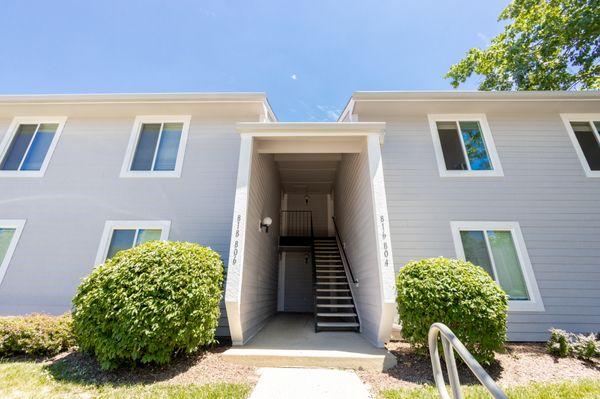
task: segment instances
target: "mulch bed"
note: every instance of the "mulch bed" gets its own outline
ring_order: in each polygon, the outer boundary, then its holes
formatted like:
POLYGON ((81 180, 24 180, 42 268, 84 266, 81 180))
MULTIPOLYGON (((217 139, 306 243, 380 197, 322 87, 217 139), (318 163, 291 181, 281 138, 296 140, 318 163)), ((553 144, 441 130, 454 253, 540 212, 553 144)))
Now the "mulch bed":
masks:
MULTIPOLYGON (((555 382, 588 378, 593 379, 600 379, 600 361, 588 362, 572 358, 557 358, 548 354, 544 343, 511 343, 506 346, 506 353, 497 354, 495 363, 486 368, 491 377, 502 386, 522 385, 533 382, 555 382)), ((359 376, 375 392, 383 389, 406 388, 417 387, 423 384, 433 384, 433 375, 429 358, 417 355, 411 347, 405 342, 398 341, 387 343, 387 349, 397 357, 398 365, 382 373, 367 371, 358 371, 359 376)), ((459 364, 459 375, 462 384, 480 384, 464 364, 459 364)), ((445 368, 444 360, 441 367, 445 368)))

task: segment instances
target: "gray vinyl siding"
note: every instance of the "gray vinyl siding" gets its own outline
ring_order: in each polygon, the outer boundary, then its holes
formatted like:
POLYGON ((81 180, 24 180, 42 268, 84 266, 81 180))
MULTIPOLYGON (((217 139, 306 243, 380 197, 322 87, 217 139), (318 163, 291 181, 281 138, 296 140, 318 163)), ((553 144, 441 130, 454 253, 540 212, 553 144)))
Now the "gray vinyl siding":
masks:
POLYGON ((241 323, 245 341, 253 337, 263 326, 267 319, 277 312, 278 262, 279 217, 281 191, 279 174, 272 154, 259 154, 255 152, 252 160, 248 196, 248 204, 243 267, 243 279, 241 297, 241 323), (259 221, 269 215, 273 221, 268 233, 259 230, 259 221))
POLYGON ((359 286, 354 288, 355 296, 354 300, 360 314, 361 330, 372 343, 378 342, 378 332, 382 310, 380 277, 378 267, 374 214, 369 175, 367 152, 365 148, 360 154, 343 154, 336 177, 334 202, 336 222, 345 245, 346 251, 354 273, 359 282, 359 286))
MULTIPOLYGON (((27 219, 26 224, 0 288, 0 313, 5 315, 38 312, 57 314, 70 310, 72 297, 79 283, 92 270, 106 220, 171 220, 169 240, 194 241, 218 251, 225 262, 228 256, 240 140, 233 120, 220 123, 208 122, 192 117, 181 178, 119 178, 135 115, 125 118, 68 118, 44 177, 38 178, 0 178, 0 219, 27 219)), ((229 335, 224 306, 217 335, 229 335)), ((7 130, 10 119, 0 119, 0 140, 7 130)))
MULTIPOLYGON (((504 172, 504 177, 474 178, 440 178, 426 112, 404 117, 375 118, 387 120, 385 144, 382 149, 394 259, 397 270, 409 260, 439 256, 456 257, 449 221, 519 221, 545 308, 545 312, 509 312, 509 340, 545 340, 550 326, 578 332, 600 331, 600 180, 586 177, 558 113, 540 111, 523 113, 504 113, 499 106, 490 106, 486 115, 504 172)), ((566 112, 589 112, 589 107, 580 111, 571 109, 566 112)), ((438 105, 436 113, 444 113, 438 105)))

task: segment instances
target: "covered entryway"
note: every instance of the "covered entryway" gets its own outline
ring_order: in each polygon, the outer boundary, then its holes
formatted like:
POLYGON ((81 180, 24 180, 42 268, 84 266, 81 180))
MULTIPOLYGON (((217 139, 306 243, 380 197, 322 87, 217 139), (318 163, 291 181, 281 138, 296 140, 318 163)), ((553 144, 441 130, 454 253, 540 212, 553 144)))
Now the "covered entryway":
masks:
MULTIPOLYGON (((395 303, 394 275, 380 147, 383 142, 384 123, 243 123, 238 125, 241 141, 238 175, 225 299, 230 330, 234 346, 264 342, 264 335, 280 322, 291 326, 293 321, 311 320, 312 335, 333 345, 337 334, 344 334, 345 340, 367 342, 376 347, 383 347, 391 332, 395 303), (304 230, 299 234, 293 234, 297 229, 304 230)), ((286 339, 290 344, 294 341, 291 335, 286 339)))

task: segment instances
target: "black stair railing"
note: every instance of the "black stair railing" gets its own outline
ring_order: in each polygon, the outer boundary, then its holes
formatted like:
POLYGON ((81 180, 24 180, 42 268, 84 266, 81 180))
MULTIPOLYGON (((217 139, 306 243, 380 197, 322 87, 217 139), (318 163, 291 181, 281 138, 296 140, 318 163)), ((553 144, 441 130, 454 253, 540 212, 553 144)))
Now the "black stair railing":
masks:
POLYGON ((354 276, 350 262, 346 253, 340 233, 336 223, 335 217, 332 217, 335 232, 336 236, 339 241, 340 245, 339 245, 342 255, 344 258, 345 263, 347 264, 351 279, 354 284, 358 284, 359 282, 354 276))

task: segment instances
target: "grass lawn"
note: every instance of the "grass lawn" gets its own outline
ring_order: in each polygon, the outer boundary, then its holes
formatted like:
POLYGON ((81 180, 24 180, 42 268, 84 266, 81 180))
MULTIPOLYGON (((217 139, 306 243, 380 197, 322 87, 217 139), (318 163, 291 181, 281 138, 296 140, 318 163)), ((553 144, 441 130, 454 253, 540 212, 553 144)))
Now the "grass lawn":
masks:
MULTIPOLYGON (((505 392, 510 399, 595 399, 600 398, 600 381, 596 380, 582 380, 577 382, 534 384, 506 389, 505 392)), ((440 398, 437 391, 434 387, 428 386, 422 388, 387 390, 381 391, 380 396, 386 399, 435 399, 440 398)), ((486 390, 480 386, 468 386, 463 389, 464 397, 470 399, 487 399, 490 397, 486 390)))
POLYGON ((121 398, 152 399, 150 398, 171 399, 200 398, 205 399, 228 398, 246 398, 252 389, 249 385, 239 384, 183 385, 169 385, 162 383, 122 385, 108 383, 95 385, 55 379, 44 364, 31 362, 7 362, 0 362, 0 398, 10 399, 17 398, 38 398, 42 399, 69 398, 93 399, 100 398, 104 399, 121 398))

